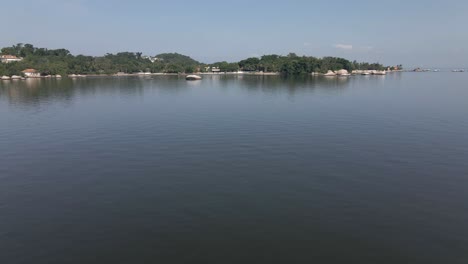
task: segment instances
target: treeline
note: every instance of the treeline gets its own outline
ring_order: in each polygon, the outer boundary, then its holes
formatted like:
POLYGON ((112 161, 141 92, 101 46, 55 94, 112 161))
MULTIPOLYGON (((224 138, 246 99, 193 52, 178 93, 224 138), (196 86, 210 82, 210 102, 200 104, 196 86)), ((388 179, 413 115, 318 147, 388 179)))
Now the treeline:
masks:
POLYGON ((220 62, 209 64, 201 63, 187 56, 175 53, 166 53, 150 57, 142 56, 141 52, 124 52, 95 57, 80 55, 75 56, 65 49, 55 49, 37 48, 30 44, 19 44, 1 49, 1 55, 12 55, 23 58, 23 61, 0 64, 0 75, 20 75, 24 69, 33 68, 45 75, 90 74, 114 74, 119 72, 130 73, 144 72, 161 73, 188 73, 210 71, 214 66, 222 72, 249 71, 280 72, 286 75, 303 74, 314 72, 325 72, 329 70, 345 69, 351 71, 355 69, 368 70, 382 70, 387 68, 378 63, 364 63, 352 62, 342 58, 328 57, 320 58, 301 56, 292 53, 286 56, 274 55, 266 55, 259 58, 249 58, 236 63, 220 62))
POLYGON ((352 62, 343 58, 333 57, 326 57, 320 58, 304 56, 299 56, 291 52, 288 56, 272 55, 266 55, 259 58, 250 58, 239 62, 239 67, 247 71, 279 72, 286 74, 298 75, 299 74, 306 74, 314 72, 319 73, 324 73, 330 70, 336 71, 341 69, 345 69, 349 71, 356 70, 383 70, 387 68, 378 63, 359 63, 355 61, 352 62))
POLYGON ((12 55, 23 58, 23 61, 9 63, 0 65, 0 75, 20 75, 22 70, 29 68, 33 68, 45 75, 52 74, 50 75, 59 74, 63 75, 70 74, 114 74, 119 72, 134 73, 143 71, 148 72, 165 72, 170 73, 189 72, 193 72, 200 63, 186 56, 175 53, 171 54, 163 54, 157 55, 155 60, 151 61, 150 58, 145 57, 139 52, 123 52, 115 54, 107 54, 103 56, 96 57, 80 55, 74 57, 67 49, 53 49, 37 48, 30 44, 19 44, 1 49, 1 55, 12 55))
MULTIPOLYGON (((291 53, 286 56, 276 55, 265 55, 259 58, 254 57, 243 60, 239 62, 229 63, 225 61, 211 64, 209 66, 219 68, 221 72, 249 71, 264 72, 279 72, 286 75, 293 75, 308 74, 313 72, 320 73, 325 73, 329 70, 337 71, 338 70, 345 69, 349 71, 358 70, 384 70, 390 67, 377 63, 360 63, 356 61, 350 61, 343 58, 329 57, 320 58, 305 56, 299 56, 293 53, 291 53)), ((397 68, 401 69, 403 65, 398 65, 397 68)))

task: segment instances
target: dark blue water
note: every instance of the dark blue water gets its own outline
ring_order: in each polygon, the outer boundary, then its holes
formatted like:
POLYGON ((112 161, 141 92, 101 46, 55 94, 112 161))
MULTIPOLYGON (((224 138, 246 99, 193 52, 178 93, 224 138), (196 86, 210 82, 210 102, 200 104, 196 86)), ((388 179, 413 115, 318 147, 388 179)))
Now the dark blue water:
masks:
POLYGON ((468 263, 468 73, 399 73, 385 76, 360 76, 330 79, 309 77, 293 78, 245 76, 241 77, 209 76, 197 83, 175 77, 133 78, 97 78, 0 82, 0 263, 81 263, 413 263, 468 263))

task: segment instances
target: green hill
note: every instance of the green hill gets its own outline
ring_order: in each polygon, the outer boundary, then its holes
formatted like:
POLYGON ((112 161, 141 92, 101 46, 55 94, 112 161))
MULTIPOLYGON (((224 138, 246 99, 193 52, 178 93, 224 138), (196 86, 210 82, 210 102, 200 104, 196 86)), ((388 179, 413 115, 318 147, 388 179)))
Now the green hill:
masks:
POLYGON ((161 60, 165 63, 172 64, 191 65, 198 65, 201 63, 197 61, 188 56, 176 53, 163 53, 161 54, 155 56, 155 57, 161 60))

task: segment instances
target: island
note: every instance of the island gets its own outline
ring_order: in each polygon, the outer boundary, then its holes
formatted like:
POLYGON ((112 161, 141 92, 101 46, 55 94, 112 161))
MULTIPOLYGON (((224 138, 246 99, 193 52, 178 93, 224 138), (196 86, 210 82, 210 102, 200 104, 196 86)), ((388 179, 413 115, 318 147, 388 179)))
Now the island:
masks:
POLYGON ((12 76, 18 76, 30 78, 57 77, 65 76, 74 77, 81 77, 89 75, 119 76, 132 75, 161 74, 245 74, 268 75, 294 75, 309 74, 318 75, 333 72, 339 74, 343 69, 347 72, 370 72, 397 71, 402 70, 402 65, 392 66, 385 66, 379 63, 358 62, 336 57, 327 57, 319 58, 311 56, 300 56, 294 53, 286 55, 266 55, 259 57, 252 57, 236 62, 228 62, 202 63, 188 56, 176 53, 165 53, 152 56, 145 56, 140 52, 121 52, 114 54, 108 53, 102 56, 72 55, 68 49, 56 49, 38 48, 31 44, 23 44, 19 43, 10 47, 1 48, 0 76, 4 76, 5 80, 12 76))

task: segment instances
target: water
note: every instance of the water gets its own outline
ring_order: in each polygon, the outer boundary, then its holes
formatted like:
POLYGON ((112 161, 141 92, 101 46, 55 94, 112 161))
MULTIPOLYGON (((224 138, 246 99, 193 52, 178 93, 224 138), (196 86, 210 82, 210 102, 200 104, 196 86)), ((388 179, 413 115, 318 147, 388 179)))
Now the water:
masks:
POLYGON ((360 263, 468 263, 468 74, 444 73, 398 73, 385 76, 355 76, 347 79, 259 77, 209 76, 197 83, 175 77, 131 78, 99 78, 0 82, 0 263, 360 263))

